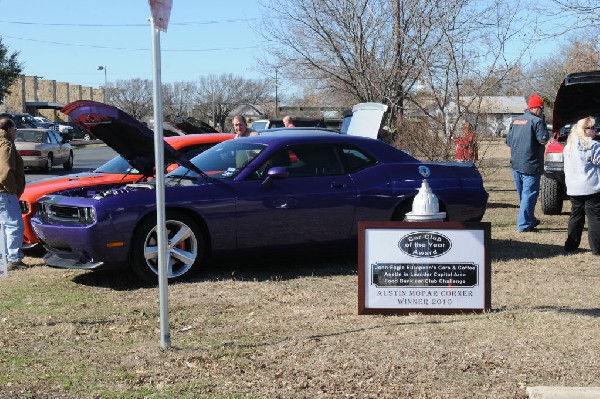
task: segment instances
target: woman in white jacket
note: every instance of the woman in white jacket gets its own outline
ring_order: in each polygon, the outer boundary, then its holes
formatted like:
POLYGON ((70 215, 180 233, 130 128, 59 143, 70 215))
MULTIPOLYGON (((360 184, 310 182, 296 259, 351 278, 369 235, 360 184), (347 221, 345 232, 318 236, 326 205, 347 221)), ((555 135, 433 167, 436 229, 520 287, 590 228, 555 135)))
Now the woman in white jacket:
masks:
POLYGON ((590 247, 593 254, 600 255, 600 143, 593 140, 597 133, 594 117, 587 117, 578 121, 569 134, 567 143, 563 151, 565 180, 572 207, 568 225, 568 233, 564 248, 568 252, 575 251, 579 246, 586 216, 588 220, 588 238, 590 247))

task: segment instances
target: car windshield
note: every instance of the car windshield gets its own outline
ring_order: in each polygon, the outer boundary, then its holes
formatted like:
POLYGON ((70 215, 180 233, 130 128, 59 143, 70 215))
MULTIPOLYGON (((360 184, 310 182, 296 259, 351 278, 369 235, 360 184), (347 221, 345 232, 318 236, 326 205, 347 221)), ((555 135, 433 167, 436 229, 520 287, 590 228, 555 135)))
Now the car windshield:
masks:
MULTIPOLYGON (((220 179, 232 179, 236 176, 257 156, 266 148, 266 145, 246 142, 242 140, 229 140, 209 149, 193 158, 191 162, 207 175, 213 178, 220 179)), ((184 167, 180 167, 166 176, 171 177, 180 177, 185 176, 194 177, 198 177, 197 173, 184 167)))
POLYGON ((121 156, 117 156, 107 162, 93 171, 99 173, 124 174, 128 173, 131 174, 141 174, 137 169, 133 168, 125 158, 121 156))
POLYGON ((44 133, 41 131, 17 131, 16 135, 15 142, 26 142, 39 143, 43 143, 44 133))
POLYGON ((266 129, 268 121, 256 121, 252 123, 252 129, 257 130, 261 130, 266 129))

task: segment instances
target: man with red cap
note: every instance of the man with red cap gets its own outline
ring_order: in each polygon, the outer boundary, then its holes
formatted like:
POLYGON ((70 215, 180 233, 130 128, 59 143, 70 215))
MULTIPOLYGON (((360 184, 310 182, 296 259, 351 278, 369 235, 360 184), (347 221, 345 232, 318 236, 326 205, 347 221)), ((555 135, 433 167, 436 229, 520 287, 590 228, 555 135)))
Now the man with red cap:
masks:
POLYGON ((517 228, 519 232, 531 232, 538 231, 534 228, 539 224, 539 220, 534 216, 535 207, 539 194, 541 176, 544 171, 544 156, 545 146, 549 139, 549 135, 544 118, 544 103, 538 95, 533 94, 529 97, 528 106, 523 115, 515 118, 512 122, 505 142, 511 149, 511 167, 520 205, 517 220, 517 228))

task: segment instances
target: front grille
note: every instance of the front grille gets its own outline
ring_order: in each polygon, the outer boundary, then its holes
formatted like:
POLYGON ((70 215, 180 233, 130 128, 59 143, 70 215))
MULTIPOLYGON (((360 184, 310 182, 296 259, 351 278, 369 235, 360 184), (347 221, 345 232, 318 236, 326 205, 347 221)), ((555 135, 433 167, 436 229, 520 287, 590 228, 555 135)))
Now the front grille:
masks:
POLYGON ((562 172, 564 171, 564 167, 563 163, 559 162, 545 162, 544 167, 546 172, 562 172))
POLYGON ((50 205, 47 209, 47 214, 48 216, 58 220, 79 220, 79 213, 77 207, 66 206, 54 205, 50 205))
POLYGON ((40 216, 45 220, 51 223, 64 224, 91 224, 95 220, 94 213, 92 208, 85 208, 74 206, 68 206, 53 204, 48 204, 42 203, 40 206, 40 216))

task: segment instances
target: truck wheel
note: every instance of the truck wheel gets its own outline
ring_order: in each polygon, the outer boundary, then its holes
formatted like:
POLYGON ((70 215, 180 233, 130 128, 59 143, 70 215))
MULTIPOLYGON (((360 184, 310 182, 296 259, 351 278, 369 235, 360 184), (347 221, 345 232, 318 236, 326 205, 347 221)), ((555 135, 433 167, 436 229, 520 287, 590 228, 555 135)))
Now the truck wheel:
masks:
POLYGON ((562 191, 557 180, 550 179, 545 176, 542 176, 541 183, 541 206, 543 214, 548 215, 560 215, 562 211, 563 202, 563 198, 562 191))

